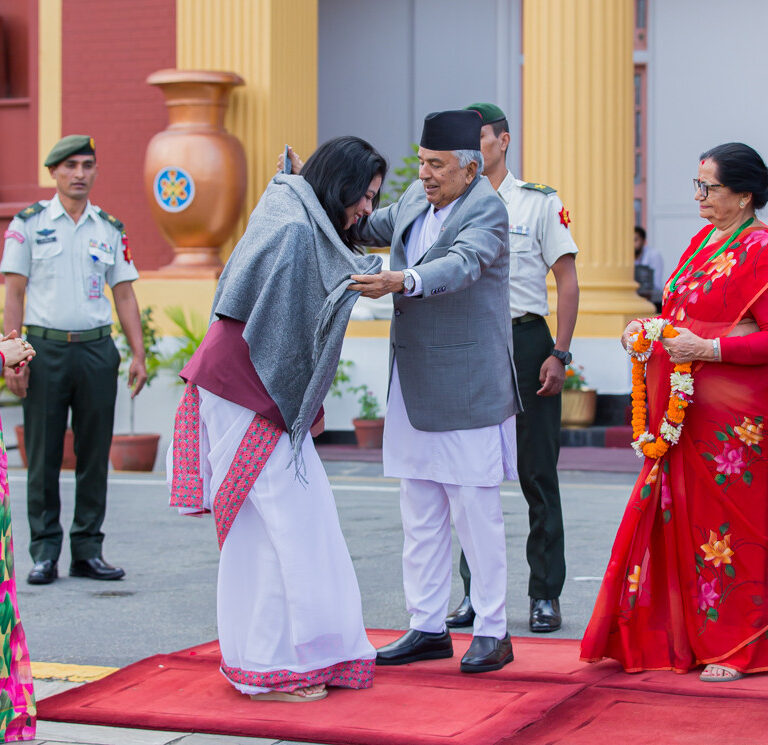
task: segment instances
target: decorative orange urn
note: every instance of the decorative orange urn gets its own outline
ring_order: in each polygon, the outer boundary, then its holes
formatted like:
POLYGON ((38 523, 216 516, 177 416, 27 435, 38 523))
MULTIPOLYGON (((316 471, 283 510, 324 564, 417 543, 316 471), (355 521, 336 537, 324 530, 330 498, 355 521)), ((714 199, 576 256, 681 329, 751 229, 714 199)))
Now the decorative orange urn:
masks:
POLYGON ((163 93, 169 116, 168 127, 153 137, 148 144, 144 167, 145 189, 153 217, 174 250, 174 261, 158 271, 175 277, 219 277, 222 267, 218 249, 231 233, 242 210, 246 187, 246 165, 244 149, 238 139, 227 132, 223 125, 231 89, 245 83, 240 76, 232 72, 166 69, 152 73, 147 79, 148 84, 158 87, 163 93))

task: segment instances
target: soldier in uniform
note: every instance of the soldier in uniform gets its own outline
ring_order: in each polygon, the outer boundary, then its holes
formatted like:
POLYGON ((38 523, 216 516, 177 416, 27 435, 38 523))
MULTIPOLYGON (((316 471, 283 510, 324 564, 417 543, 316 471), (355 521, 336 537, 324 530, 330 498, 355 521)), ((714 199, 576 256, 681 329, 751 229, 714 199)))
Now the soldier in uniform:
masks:
POLYGON ((118 316, 133 352, 128 381, 134 397, 146 382, 145 357, 139 312, 131 283, 139 276, 133 263, 122 223, 88 201, 97 172, 94 142, 90 136, 70 135, 57 142, 45 161, 58 190, 52 199, 34 203, 17 214, 7 229, 0 271, 6 276, 5 327, 8 331, 24 327, 37 352, 34 366, 26 366, 20 375, 7 376, 8 389, 23 399, 26 450, 28 457, 28 515, 31 535, 30 552, 35 564, 27 579, 30 584, 49 584, 57 578, 63 532, 60 523, 59 477, 68 412, 71 408, 77 462, 74 519, 70 530, 71 576, 113 581, 124 576, 124 571, 103 561, 101 527, 105 516, 108 460, 113 426, 119 356, 111 337, 112 310, 104 288, 109 284, 118 316))
MULTIPOLYGON (((507 207, 509 219, 510 267, 510 302, 514 339, 514 359, 523 408, 516 420, 518 467, 521 488, 528 504, 530 529, 527 545, 527 559, 530 567, 529 590, 529 628, 535 632, 552 632, 561 627, 559 598, 565 578, 564 535, 557 469, 560 437, 561 395, 566 369, 572 358, 569 349, 577 316, 579 291, 575 263, 576 246, 569 230, 570 216, 553 188, 539 183, 527 183, 515 178, 507 169, 505 160, 510 138, 507 117, 497 105, 479 102, 468 107, 482 116, 481 143, 485 174, 507 207), (557 333, 554 343, 544 317, 549 314, 546 280, 550 268, 554 276, 557 290, 557 333)), ((471 624, 475 615, 470 600, 470 572, 462 552, 460 566, 465 588, 465 598, 445 622, 450 628, 471 624)))

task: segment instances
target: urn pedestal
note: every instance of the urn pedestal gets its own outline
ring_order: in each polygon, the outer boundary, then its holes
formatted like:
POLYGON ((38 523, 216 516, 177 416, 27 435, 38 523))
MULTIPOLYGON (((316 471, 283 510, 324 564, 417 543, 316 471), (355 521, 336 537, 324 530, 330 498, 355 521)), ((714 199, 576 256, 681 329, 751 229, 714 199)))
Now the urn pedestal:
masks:
POLYGON ((222 267, 218 249, 233 231, 242 209, 246 187, 246 164, 244 150, 238 139, 226 131, 223 124, 232 88, 245 83, 239 75, 230 72, 167 69, 151 73, 146 82, 160 88, 165 98, 169 119, 167 128, 153 137, 148 144, 144 167, 144 181, 151 212, 162 233, 175 250, 172 262, 158 271, 169 276, 198 278, 219 276, 222 267))

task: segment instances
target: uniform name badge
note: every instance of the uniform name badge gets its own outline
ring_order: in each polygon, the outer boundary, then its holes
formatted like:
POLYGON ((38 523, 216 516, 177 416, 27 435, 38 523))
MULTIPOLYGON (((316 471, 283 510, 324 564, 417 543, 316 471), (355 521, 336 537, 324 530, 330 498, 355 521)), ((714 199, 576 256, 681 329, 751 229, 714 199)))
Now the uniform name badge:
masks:
POLYGON ((97 273, 91 273, 88 278, 88 300, 94 300, 102 298, 102 285, 103 279, 101 275, 97 273))
POLYGON ((529 226, 525 225, 517 225, 509 224, 509 230, 510 234, 526 236, 530 235, 530 230, 529 226))

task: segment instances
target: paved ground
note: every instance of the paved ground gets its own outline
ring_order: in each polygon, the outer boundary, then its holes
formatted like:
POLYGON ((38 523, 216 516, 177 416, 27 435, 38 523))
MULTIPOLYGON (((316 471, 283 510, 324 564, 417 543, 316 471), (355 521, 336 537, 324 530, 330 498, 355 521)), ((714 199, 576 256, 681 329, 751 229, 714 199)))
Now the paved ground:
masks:
MULTIPOLYGON (((12 469, 10 475, 20 611, 33 660, 119 667, 158 652, 168 652, 216 638, 215 591, 218 551, 211 519, 182 518, 167 508, 167 492, 162 474, 137 475, 113 474, 110 484, 110 501, 106 525, 105 558, 126 568, 126 579, 110 584, 68 577, 68 547, 66 543, 60 566, 61 580, 49 586, 28 586, 24 580, 32 564, 26 550, 28 535, 25 516, 25 471, 12 469)), ((382 478, 380 463, 327 462, 342 524, 361 587, 365 620, 368 627, 407 628, 408 618, 404 608, 400 559, 402 536, 399 514, 397 481, 382 478)), ((564 625, 554 636, 578 639, 586 626, 616 528, 634 478, 632 473, 561 471, 569 574, 562 597, 564 625)), ((504 483, 502 493, 508 540, 509 579, 508 598, 509 629, 512 635, 527 635, 527 567, 524 550, 527 531, 527 509, 516 482, 504 483)), ((182 743, 188 745, 274 742, 270 740, 203 736, 40 723, 39 742, 101 743, 105 745, 182 743)), ((71 473, 62 474, 63 524, 71 520, 74 482, 71 473)), ((72 683, 37 681, 38 696, 49 695, 72 683)), ((451 601, 458 601, 463 593, 456 571, 451 601)))

